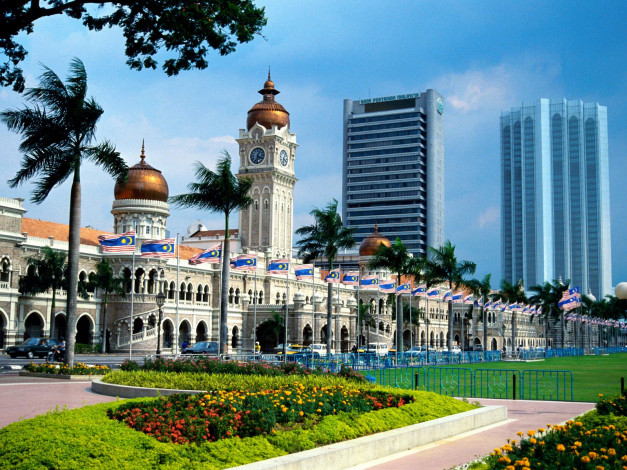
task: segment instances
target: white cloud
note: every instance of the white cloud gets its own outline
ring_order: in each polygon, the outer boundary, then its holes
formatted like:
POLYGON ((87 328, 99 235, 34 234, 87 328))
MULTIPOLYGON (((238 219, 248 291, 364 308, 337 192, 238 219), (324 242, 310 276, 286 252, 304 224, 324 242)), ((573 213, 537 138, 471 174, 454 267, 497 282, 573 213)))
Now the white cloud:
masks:
POLYGON ((480 214, 478 219, 479 227, 482 228, 489 224, 491 227, 500 220, 500 211, 498 207, 489 207, 480 214))

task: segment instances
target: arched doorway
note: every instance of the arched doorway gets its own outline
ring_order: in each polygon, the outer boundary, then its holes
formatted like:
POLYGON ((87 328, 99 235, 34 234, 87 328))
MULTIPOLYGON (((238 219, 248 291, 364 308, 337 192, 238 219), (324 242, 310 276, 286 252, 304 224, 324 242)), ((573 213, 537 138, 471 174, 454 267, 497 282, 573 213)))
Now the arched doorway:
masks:
POLYGON ((341 331, 341 353, 345 353, 349 352, 350 348, 349 334, 348 330, 346 326, 342 326, 341 331))
POLYGON ((308 324, 304 327, 303 332, 303 345, 310 345, 312 342, 312 330, 311 326, 308 324))
POLYGON ((167 318, 162 324, 163 333, 162 336, 162 342, 163 348, 172 348, 173 334, 173 326, 172 322, 167 318))
POLYGON ((498 349, 497 340, 494 338, 493 337, 491 344, 491 350, 496 351, 498 349))
POLYGON ((420 345, 422 346, 426 345, 426 340, 425 331, 422 331, 420 335, 420 345))
POLYGON ((206 323, 202 321, 197 325, 196 332, 196 342, 206 341, 208 340, 207 329, 206 323))
POLYGON ((234 350, 239 347, 240 339, 239 334, 239 330, 237 326, 234 326, 232 330, 231 346, 234 350))
POLYGON ((191 328, 189 322, 185 319, 181 324, 179 328, 179 344, 175 346, 178 348, 184 343, 182 342, 186 342, 189 344, 191 328))
POLYGON ((284 330, 282 327, 282 322, 278 322, 278 317, 265 320, 256 329, 257 340, 260 344, 261 350, 263 352, 273 352, 279 343, 283 342, 284 330))
POLYGON ((78 319, 76 329, 76 343, 85 344, 92 344, 92 327, 93 323, 90 316, 86 314, 87 315, 83 315, 78 319))
POLYGON ((439 347, 442 348, 444 347, 445 343, 444 337, 444 333, 442 332, 440 332, 439 337, 439 347))
POLYGON ((144 322, 143 321, 142 319, 138 317, 137 319, 136 317, 133 323, 133 334, 139 333, 142 331, 144 322))
POLYGON ((66 315, 64 314, 55 313, 55 331, 54 338, 57 339, 66 338, 67 334, 67 324, 66 315))
POLYGON ((322 345, 327 343, 327 325, 324 325, 321 329, 320 336, 322 345))
POLYGON ((4 312, 0 311, 0 349, 6 348, 5 347, 5 337, 8 323, 4 314, 4 312))
POLYGON ((27 317, 25 321, 25 331, 29 337, 43 337, 43 320, 38 313, 32 312, 27 317))
POLYGON ((430 334, 429 346, 432 348, 435 347, 435 335, 433 331, 431 331, 430 334))
POLYGON ((403 345, 409 348, 412 346, 412 335, 411 330, 404 330, 403 335, 403 345))

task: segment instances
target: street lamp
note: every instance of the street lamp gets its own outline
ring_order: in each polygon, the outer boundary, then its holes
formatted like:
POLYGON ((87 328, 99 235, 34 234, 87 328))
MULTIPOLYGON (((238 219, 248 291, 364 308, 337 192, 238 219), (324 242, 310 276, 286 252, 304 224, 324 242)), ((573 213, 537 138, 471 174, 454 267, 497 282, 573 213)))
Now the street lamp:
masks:
POLYGON ((161 346, 160 335, 162 319, 162 308, 165 302, 166 297, 163 292, 159 292, 156 297, 156 303, 158 307, 159 311, 158 324, 157 323, 158 338, 156 355, 159 358, 161 354, 161 346))

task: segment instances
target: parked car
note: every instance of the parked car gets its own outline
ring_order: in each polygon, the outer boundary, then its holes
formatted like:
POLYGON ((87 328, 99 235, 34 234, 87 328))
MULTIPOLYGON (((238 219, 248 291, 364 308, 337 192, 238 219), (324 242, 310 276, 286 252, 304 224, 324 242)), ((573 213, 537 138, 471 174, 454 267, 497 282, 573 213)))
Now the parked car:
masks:
POLYGON ((426 346, 414 346, 407 351, 407 355, 410 357, 415 358, 419 358, 421 359, 426 357, 426 346))
POLYGON ((6 353, 10 355, 11 358, 15 358, 19 356, 24 356, 30 359, 34 357, 45 358, 51 350, 53 346, 55 346, 60 343, 56 339, 46 338, 30 338, 19 345, 6 347, 6 353))
POLYGON ((460 355, 463 353, 462 352, 459 346, 453 346, 451 349, 450 353, 449 350, 449 349, 445 347, 440 351, 445 355, 451 354, 454 355, 460 355))
POLYGON ((217 355, 219 351, 219 347, 217 342, 212 342, 202 341, 197 343, 190 347, 186 348, 183 352, 183 354, 188 355, 217 355))
POLYGON ((369 343, 365 351, 367 353, 374 353, 380 356, 387 356, 389 351, 388 352, 388 347, 387 343, 369 343))
POLYGON ((326 357, 327 355, 327 345, 325 344, 316 344, 314 343, 309 346, 310 349, 313 353, 315 357, 326 357))

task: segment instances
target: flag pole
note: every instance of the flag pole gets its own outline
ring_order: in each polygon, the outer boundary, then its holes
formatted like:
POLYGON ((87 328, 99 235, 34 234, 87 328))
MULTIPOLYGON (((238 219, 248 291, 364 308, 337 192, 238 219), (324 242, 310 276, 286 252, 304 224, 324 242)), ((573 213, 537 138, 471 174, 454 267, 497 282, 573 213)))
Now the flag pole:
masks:
MULTIPOLYGON (((312 339, 311 344, 313 345, 315 342, 315 303, 314 299, 315 295, 315 261, 313 261, 312 264, 312 296, 311 300, 312 304, 312 339)), ((312 351, 313 353, 313 348, 312 351)))
POLYGON ((255 263, 254 282, 253 305, 254 314, 253 329, 253 340, 252 353, 255 354, 256 352, 256 324, 257 302, 257 272, 256 261, 255 263))
POLYGON ((410 281, 409 298, 410 296, 409 305, 409 321, 410 341, 410 349, 413 345, 412 336, 413 333, 412 328, 413 330, 412 321, 412 299, 413 295, 411 282, 410 281))
POLYGON ((286 294, 285 307, 284 330, 283 355, 284 363, 287 359, 287 350, 288 328, 288 314, 289 306, 288 308, 289 298, 289 263, 288 268, 286 275, 286 294))
POLYGON ((133 360, 132 359, 132 352, 133 330, 133 323, 134 301, 135 279, 135 260, 136 246, 132 256, 132 262, 131 285, 131 300, 130 321, 129 356, 129 361, 133 360))
POLYGON ((175 329, 175 338, 174 349, 175 347, 174 355, 178 357, 179 351, 179 310, 180 288, 180 253, 179 236, 178 232, 176 237, 177 243, 177 269, 176 273, 177 285, 176 308, 175 317, 176 324, 175 329))
POLYGON ((426 363, 430 362, 429 361, 429 344, 430 340, 429 333, 429 322, 430 324, 429 315, 428 301, 429 299, 429 290, 427 286, 426 293, 426 299, 425 314, 426 336, 426 363))
MULTIPOLYGON (((338 265, 338 279, 337 288, 337 311, 335 320, 336 326, 335 337, 337 338, 339 332, 340 334, 340 354, 341 352, 341 332, 339 326, 341 306, 340 301, 340 294, 341 272, 341 265, 338 265)), ((337 339, 336 341, 335 348, 336 354, 338 349, 337 344, 337 339)))

